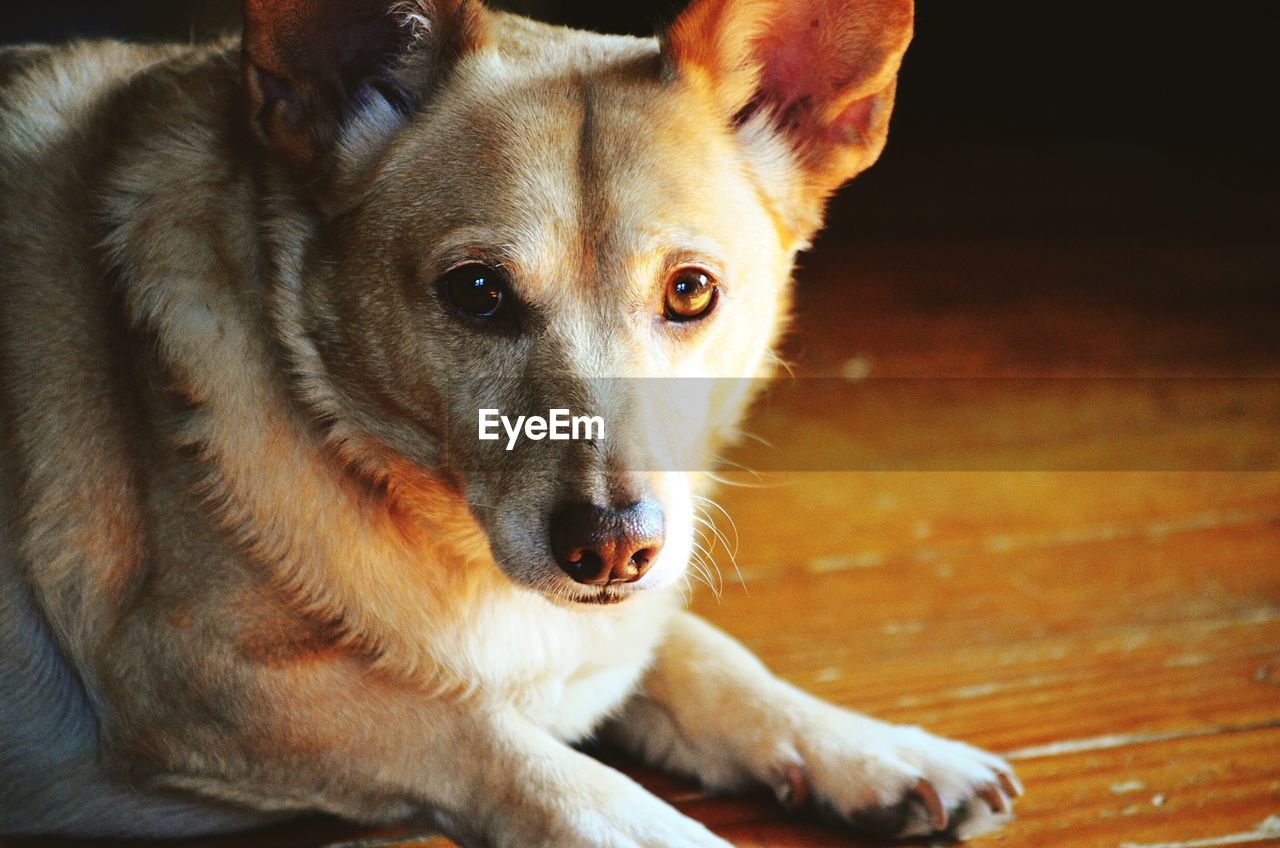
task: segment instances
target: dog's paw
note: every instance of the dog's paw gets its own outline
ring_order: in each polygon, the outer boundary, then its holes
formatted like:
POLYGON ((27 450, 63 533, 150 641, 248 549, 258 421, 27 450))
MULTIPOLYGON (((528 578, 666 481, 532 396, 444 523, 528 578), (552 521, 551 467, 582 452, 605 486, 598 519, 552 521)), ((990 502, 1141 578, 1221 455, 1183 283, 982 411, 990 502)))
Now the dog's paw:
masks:
POLYGON ((1011 767, 1002 758, 968 745, 935 736, 917 728, 886 724, 829 706, 779 754, 769 779, 783 805, 794 810, 807 809, 866 834, 892 838, 940 834, 966 839, 1000 828, 1010 817, 1012 802, 1022 791, 1011 767))

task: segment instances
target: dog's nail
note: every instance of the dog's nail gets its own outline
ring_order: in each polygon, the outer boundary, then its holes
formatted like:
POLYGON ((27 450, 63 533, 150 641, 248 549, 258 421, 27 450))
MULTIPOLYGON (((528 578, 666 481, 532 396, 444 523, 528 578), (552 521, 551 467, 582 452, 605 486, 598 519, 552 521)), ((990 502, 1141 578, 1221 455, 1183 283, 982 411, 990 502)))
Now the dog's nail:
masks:
POLYGON ((776 793, 779 801, 786 809, 793 812, 801 809, 807 804, 809 792, 808 783, 800 766, 792 764, 783 768, 783 781, 779 786, 776 793))
POLYGON ((998 788, 993 785, 983 785, 976 793, 981 799, 985 801, 993 813, 999 814, 1003 814, 1009 811, 1008 801, 998 788))
POLYGON ((926 779, 921 778, 916 784, 911 791, 922 803, 929 817, 931 825, 935 831, 945 831, 948 820, 945 808, 935 788, 926 779))
POLYGON ((1004 772, 998 772, 997 776, 1004 793, 1011 798, 1020 797, 1024 792, 1022 785, 1015 777, 1004 772))

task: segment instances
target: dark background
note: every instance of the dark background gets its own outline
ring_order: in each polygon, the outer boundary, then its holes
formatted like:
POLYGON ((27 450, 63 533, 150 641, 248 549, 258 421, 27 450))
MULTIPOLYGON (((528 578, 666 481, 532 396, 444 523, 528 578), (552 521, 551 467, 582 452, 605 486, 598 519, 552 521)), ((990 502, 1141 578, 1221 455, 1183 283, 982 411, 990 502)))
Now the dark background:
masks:
MULTIPOLYGON (((880 165, 837 201, 832 225, 888 233, 990 229, 1033 232, 1043 227, 1150 234, 1206 233, 1262 237, 1277 230, 1274 113, 1280 100, 1275 42, 1280 30, 1280 3, 1177 3, 1124 0, 1062 4, 968 0, 918 0, 918 34, 904 70, 892 142, 880 165)), ((0 42, 106 36, 136 39, 202 39, 237 28, 237 0, 49 0, 39 3, 9 3, 0 21, 0 42)), ((677 0, 503 0, 494 4, 557 22, 606 31, 652 34, 684 5, 677 0)))

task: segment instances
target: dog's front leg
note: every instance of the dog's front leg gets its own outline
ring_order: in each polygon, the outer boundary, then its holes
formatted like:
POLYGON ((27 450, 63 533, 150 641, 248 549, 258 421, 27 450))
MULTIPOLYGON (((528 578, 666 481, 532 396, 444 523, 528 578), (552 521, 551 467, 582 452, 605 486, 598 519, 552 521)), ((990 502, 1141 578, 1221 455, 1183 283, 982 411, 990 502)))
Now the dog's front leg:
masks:
POLYGON ((539 728, 509 713, 486 743, 491 753, 487 762, 474 763, 456 762, 452 792, 460 785, 466 788, 456 814, 436 813, 436 819, 450 836, 469 848, 687 848, 731 848, 702 825, 686 817, 619 772, 563 744, 539 728), (455 778, 470 771, 474 772, 462 782, 455 778))
POLYGON ((273 700, 267 688, 257 688, 235 734, 220 725, 214 735, 203 735, 188 722, 179 722, 164 744, 175 759, 153 771, 148 784, 157 789, 178 790, 265 812, 322 811, 358 820, 387 823, 407 819, 434 826, 467 848, 730 848, 722 840, 613 769, 566 745, 511 707, 479 696, 430 696, 368 677, 338 678, 302 671, 291 675, 288 702, 273 700))
POLYGON ((693 777, 715 790, 736 790, 763 783, 772 787, 782 803, 792 809, 806 808, 859 829, 887 836, 911 836, 942 832, 966 838, 999 826, 1007 816, 1011 798, 1021 793, 1010 766, 1000 758, 967 745, 933 736, 919 729, 884 723, 824 702, 776 678, 740 644, 689 613, 675 617, 669 634, 640 690, 606 728, 606 736, 655 765, 693 777))

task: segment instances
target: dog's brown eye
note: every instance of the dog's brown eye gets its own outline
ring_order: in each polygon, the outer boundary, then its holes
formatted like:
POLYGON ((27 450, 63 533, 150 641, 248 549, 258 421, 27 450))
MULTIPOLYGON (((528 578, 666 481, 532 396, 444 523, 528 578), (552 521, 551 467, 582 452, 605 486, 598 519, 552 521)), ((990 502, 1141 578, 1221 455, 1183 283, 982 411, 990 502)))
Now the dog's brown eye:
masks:
POLYGON ((676 322, 685 322, 697 320, 705 317, 714 309, 718 296, 717 282, 704 270, 696 268, 684 268, 676 272, 669 281, 665 295, 664 314, 667 319, 676 322))
POLYGON ((447 273, 442 281, 443 288, 454 306, 467 315, 479 318, 494 318, 500 313, 507 298, 507 285, 505 275, 497 269, 480 263, 472 263, 457 268, 447 273))

